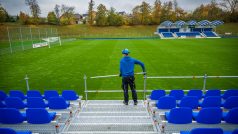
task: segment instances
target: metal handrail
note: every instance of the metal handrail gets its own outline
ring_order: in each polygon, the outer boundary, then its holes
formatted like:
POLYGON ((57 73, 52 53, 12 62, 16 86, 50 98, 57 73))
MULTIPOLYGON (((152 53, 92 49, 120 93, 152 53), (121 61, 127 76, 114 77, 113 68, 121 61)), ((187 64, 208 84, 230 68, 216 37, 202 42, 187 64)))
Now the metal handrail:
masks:
MULTIPOLYGON (((144 99, 146 99, 146 94, 147 92, 151 92, 153 90, 146 90, 146 79, 203 79, 203 92, 207 91, 206 90, 206 80, 209 78, 238 78, 238 76, 209 76, 206 74, 203 76, 148 76, 144 75, 144 89, 142 90, 137 90, 137 92, 143 92, 144 94, 144 99)), ((87 81, 86 83, 87 78, 85 74, 84 79, 85 89, 84 93, 85 91, 85 99, 87 100, 88 93, 99 92, 123 92, 123 90, 88 90, 87 87, 87 81)), ((97 76, 89 77, 92 79, 102 78, 119 77, 119 75, 105 75, 103 76, 97 76)), ((134 73, 137 74, 145 74, 142 72, 138 73, 134 73)), ((170 90, 164 90, 167 91, 172 91, 170 90)), ((189 90, 185 90, 183 91, 187 91, 189 90)), ((221 91, 225 91, 227 90, 223 90, 221 91)))

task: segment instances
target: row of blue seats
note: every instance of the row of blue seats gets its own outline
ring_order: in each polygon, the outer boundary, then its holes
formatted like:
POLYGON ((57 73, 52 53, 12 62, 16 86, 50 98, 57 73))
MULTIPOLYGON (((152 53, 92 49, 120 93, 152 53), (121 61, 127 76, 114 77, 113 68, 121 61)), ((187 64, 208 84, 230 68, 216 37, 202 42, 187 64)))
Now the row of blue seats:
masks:
MULTIPOLYGON (((197 99, 202 99, 203 97, 214 96, 220 96, 224 99, 226 99, 231 96, 238 96, 238 89, 229 89, 224 92, 224 94, 221 94, 221 90, 217 89, 215 89, 207 90, 205 94, 203 94, 202 90, 198 89, 193 89, 188 91, 187 96, 195 96, 199 98, 197 99)), ((164 90, 157 89, 159 90, 154 90, 151 92, 150 99, 154 100, 158 100, 161 97, 166 95, 166 91, 164 90)), ((180 100, 185 96, 185 92, 183 90, 179 89, 180 90, 171 90, 169 94, 169 96, 173 96, 177 99, 175 100, 180 100)))
POLYGON ((208 32, 203 32, 203 34, 204 34, 208 37, 217 37, 216 33, 215 35, 214 32, 210 31, 206 31, 208 32))
POLYGON ((173 32, 163 32, 161 33, 164 37, 169 38, 173 38, 175 36, 171 33, 173 32))
POLYGON ((202 101, 199 102, 198 98, 195 96, 186 96, 182 98, 182 100, 177 102, 175 97, 171 96, 162 96, 156 103, 156 107, 159 109, 171 109, 177 107, 175 106, 182 107, 189 107, 193 109, 197 109, 199 107, 205 108, 206 107, 223 107, 226 109, 231 109, 235 107, 238 107, 238 96, 232 96, 227 99, 223 102, 221 101, 221 97, 219 96, 213 96, 207 97, 202 101))
POLYGON ((222 112, 222 109, 213 107, 214 108, 203 108, 198 112, 193 112, 191 108, 186 107, 183 107, 179 108, 174 108, 169 111, 170 112, 165 112, 165 117, 168 122, 168 123, 179 124, 187 124, 192 123, 193 119, 194 120, 198 123, 205 124, 219 124, 223 120, 227 123, 234 124, 238 124, 238 107, 232 109, 228 112, 222 112))
POLYGON ((183 36, 190 37, 201 36, 200 32, 175 32, 175 34, 179 37, 183 36))
POLYGON ((0 123, 5 124, 13 124, 24 123, 22 122, 26 121, 31 124, 44 124, 49 123, 54 120, 56 116, 56 112, 48 112, 46 109, 42 108, 30 108, 26 109, 26 112, 21 112, 17 109, 13 108, 1 108, 0 111, 0 123))
MULTIPOLYGON (((18 90, 10 90, 9 95, 11 97, 18 97, 22 99, 23 100, 28 98, 29 97, 35 97, 46 98, 44 99, 48 100, 52 97, 58 97, 60 96, 58 92, 56 91, 58 90, 46 90, 44 91, 44 95, 41 95, 40 91, 36 90, 31 90, 27 91, 27 93, 25 96, 24 93, 22 91, 18 90)), ((74 90, 63 90, 62 93, 62 97, 63 97, 67 100, 77 100, 79 97, 74 90)), ((4 99, 8 97, 8 96, 5 92, 0 90, 0 100, 6 100, 4 99)))
POLYGON ((23 109, 27 107, 30 108, 44 108, 49 107, 51 109, 66 109, 70 106, 70 102, 66 101, 65 98, 61 97, 50 97, 48 101, 44 101, 43 98, 37 97, 31 97, 27 98, 27 103, 20 99, 21 98, 15 97, 8 97, 4 100, 6 101, 1 101, 0 106, 0 108, 5 108, 3 107, 12 108, 23 109))
POLYGON ((16 131, 10 128, 0 128, 0 134, 32 134, 32 132, 30 131, 16 131))
POLYGON ((180 134, 238 134, 238 129, 236 129, 233 131, 224 131, 220 128, 196 128, 192 129, 189 133, 189 131, 180 131, 180 134))

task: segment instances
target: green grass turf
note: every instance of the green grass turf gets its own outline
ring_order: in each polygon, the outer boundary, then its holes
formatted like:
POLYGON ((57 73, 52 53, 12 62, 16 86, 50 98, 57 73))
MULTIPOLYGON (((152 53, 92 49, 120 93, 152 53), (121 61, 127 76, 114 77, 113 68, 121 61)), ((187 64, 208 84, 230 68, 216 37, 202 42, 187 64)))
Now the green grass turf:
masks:
MULTIPOLYGON (((206 73, 209 75, 238 75, 238 44, 237 46, 238 39, 181 39, 177 40, 79 40, 72 42, 66 42, 61 46, 55 46, 49 49, 48 47, 43 48, 27 50, 23 52, 16 52, 13 54, 0 55, 0 88, 6 91, 13 89, 20 89, 26 92, 26 87, 24 78, 26 73, 28 74, 30 87, 32 89, 38 89, 42 91, 45 89, 56 89, 60 91, 64 89, 73 89, 82 95, 84 90, 84 84, 83 77, 85 73, 88 76, 118 74, 119 72, 119 62, 122 57, 121 52, 122 48, 128 48, 131 52, 131 56, 144 62, 149 76, 163 76, 196 75, 203 75, 206 73)), ((149 79, 147 82, 147 89, 181 89, 202 88, 203 83, 203 79, 149 79)), ((121 78, 117 77, 116 78, 94 79, 88 79, 88 89, 98 90, 105 89, 121 89, 121 78)), ((238 88, 238 79, 209 79, 207 82, 207 88, 217 88, 221 89, 234 88, 238 88)), ((90 93, 89 98, 92 99, 122 99, 122 93, 90 93)), ((141 75, 136 76, 136 89, 143 89, 143 79, 141 75)), ((138 66, 135 67, 136 72, 141 72, 141 68, 138 66)), ((143 94, 139 94, 140 98, 143 94)))

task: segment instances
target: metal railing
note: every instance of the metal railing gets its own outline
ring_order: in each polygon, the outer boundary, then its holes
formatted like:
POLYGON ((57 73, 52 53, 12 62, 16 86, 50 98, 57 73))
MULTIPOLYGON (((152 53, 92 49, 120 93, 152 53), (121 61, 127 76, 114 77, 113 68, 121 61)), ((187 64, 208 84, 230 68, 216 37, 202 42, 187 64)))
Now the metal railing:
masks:
MULTIPOLYGON (((202 76, 148 76, 144 75, 143 90, 135 90, 138 92, 143 92, 143 98, 145 101, 146 97, 146 93, 149 92, 153 91, 151 90, 147 90, 146 87, 146 83, 147 79, 203 79, 203 92, 207 91, 206 90, 207 79, 214 78, 238 78, 238 76, 209 76, 206 74, 202 76)), ((85 99, 88 100, 88 93, 106 93, 119 92, 123 92, 123 90, 88 90, 87 87, 87 77, 88 76, 84 75, 84 84, 85 88, 84 93, 85 91, 85 99)), ((106 75, 102 76, 98 76, 88 77, 91 79, 97 79, 106 78, 119 77, 119 75, 106 75)), ((134 73, 138 75, 143 74, 142 72, 140 73, 134 73)), ((167 91, 171 91, 169 90, 164 90, 167 91)))

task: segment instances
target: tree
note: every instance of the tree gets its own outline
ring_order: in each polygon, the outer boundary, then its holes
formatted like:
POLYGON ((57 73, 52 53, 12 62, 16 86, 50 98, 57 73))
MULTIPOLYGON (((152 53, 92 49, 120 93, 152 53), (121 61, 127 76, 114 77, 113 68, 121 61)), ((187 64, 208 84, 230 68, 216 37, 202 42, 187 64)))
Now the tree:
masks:
POLYGON ((101 4, 97 7, 96 20, 96 25, 99 26, 104 26, 108 25, 107 18, 107 11, 106 7, 102 4, 101 4))
POLYGON ((23 12, 21 11, 20 10, 19 20, 21 24, 27 24, 29 21, 29 16, 23 12))
POLYGON ((57 23, 57 18, 54 12, 52 11, 53 12, 49 12, 47 18, 49 24, 51 24, 56 25, 57 23))
POLYGON ((60 6, 56 4, 54 10, 57 20, 57 23, 59 26, 60 22, 60 6))
POLYGON ((132 24, 134 25, 141 24, 141 20, 139 19, 141 19, 140 6, 139 5, 135 7, 134 7, 132 11, 132 24))
POLYGON ((141 5, 141 24, 146 24, 146 25, 151 23, 151 7, 148 3, 147 4, 144 0, 141 5))
POLYGON ((88 22, 91 26, 92 24, 93 26, 94 18, 93 11, 94 13, 93 8, 94 4, 95 4, 93 0, 90 0, 88 10, 88 22))
POLYGON ((6 10, 1 6, 1 3, 0 6, 0 24, 2 22, 6 22, 8 18, 8 14, 6 10))
POLYGON ((152 20, 153 24, 160 24, 161 10, 161 5, 162 7, 161 2, 160 0, 156 0, 154 4, 154 5, 152 13, 152 20))
POLYGON ((107 20, 108 18, 108 25, 113 26, 119 26, 123 25, 123 17, 117 13, 116 13, 114 8, 112 6, 110 10, 109 11, 108 16, 107 20))
POLYGON ((33 19, 33 23, 38 24, 39 22, 39 16, 41 12, 40 8, 38 4, 37 0, 25 0, 26 5, 30 7, 28 8, 30 8, 33 19))
POLYGON ((74 24, 73 23, 75 22, 74 9, 76 8, 64 5, 62 5, 61 8, 62 15, 60 19, 60 23, 64 25, 74 24))
POLYGON ((232 22, 238 22, 238 0, 222 0, 222 3, 220 3, 221 6, 225 8, 228 13, 229 17, 229 20, 232 22))

